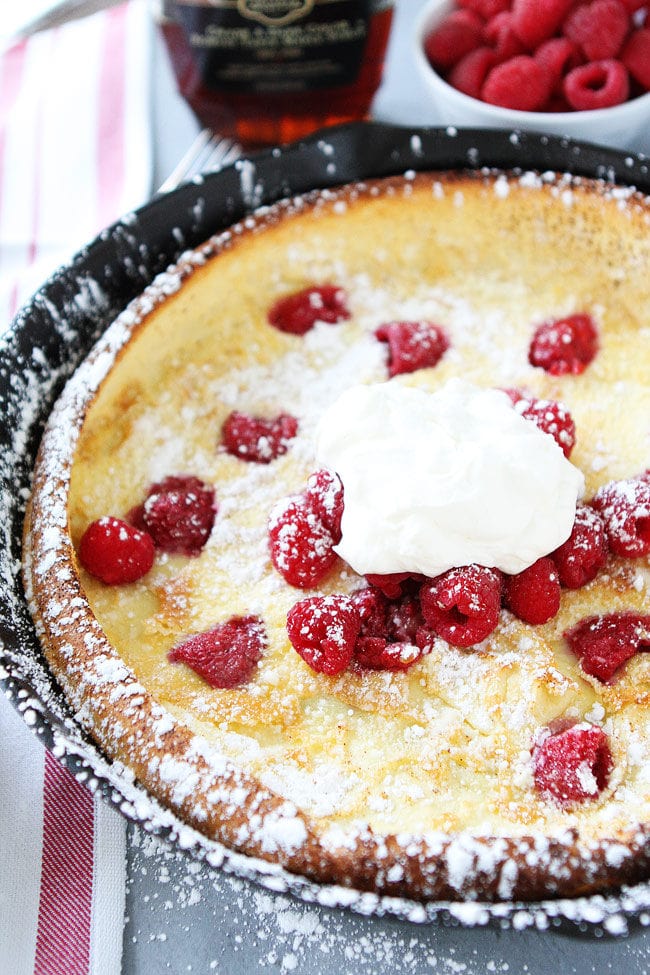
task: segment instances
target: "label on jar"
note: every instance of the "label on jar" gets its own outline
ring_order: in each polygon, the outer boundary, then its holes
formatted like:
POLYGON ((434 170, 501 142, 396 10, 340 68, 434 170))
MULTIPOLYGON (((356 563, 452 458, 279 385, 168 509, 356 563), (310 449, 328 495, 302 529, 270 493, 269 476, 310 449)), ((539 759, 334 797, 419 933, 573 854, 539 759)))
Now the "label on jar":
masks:
POLYGON ((394 4, 375 0, 168 0, 164 8, 166 17, 182 27, 194 56, 204 85, 215 91, 238 93, 286 93, 336 87, 353 84, 362 65, 372 17, 394 4))

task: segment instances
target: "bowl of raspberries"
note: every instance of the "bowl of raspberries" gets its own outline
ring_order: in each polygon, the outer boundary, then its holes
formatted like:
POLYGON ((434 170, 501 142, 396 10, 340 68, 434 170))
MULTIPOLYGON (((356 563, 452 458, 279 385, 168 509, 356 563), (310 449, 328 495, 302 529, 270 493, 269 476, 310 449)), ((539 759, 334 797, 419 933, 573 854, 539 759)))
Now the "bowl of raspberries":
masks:
POLYGON ((649 148, 644 142, 650 140, 650 0, 429 0, 422 9, 416 29, 416 59, 440 120, 445 123, 532 129, 566 135, 624 148, 649 148))

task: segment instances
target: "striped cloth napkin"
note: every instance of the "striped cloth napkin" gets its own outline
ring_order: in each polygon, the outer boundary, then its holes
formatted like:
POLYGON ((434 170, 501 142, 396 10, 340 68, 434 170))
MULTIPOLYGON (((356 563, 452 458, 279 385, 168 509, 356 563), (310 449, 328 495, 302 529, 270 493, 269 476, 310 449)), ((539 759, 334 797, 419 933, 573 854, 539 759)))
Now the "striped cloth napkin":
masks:
POLYGON ((0 54, 0 327, 4 327, 49 273, 109 223, 148 197, 152 172, 150 106, 151 25, 145 0, 132 0, 83 19, 37 34, 0 54))
MULTIPOLYGON (((88 17, 33 36, 0 52, 0 334, 7 326, 18 308, 57 266, 119 215, 144 202, 152 188, 150 99, 151 27, 145 0, 132 0, 88 17)), ((126 872, 125 821, 113 810, 92 796, 42 747, 7 701, 0 697, 0 971, 12 975, 119 975, 121 963, 126 872)))

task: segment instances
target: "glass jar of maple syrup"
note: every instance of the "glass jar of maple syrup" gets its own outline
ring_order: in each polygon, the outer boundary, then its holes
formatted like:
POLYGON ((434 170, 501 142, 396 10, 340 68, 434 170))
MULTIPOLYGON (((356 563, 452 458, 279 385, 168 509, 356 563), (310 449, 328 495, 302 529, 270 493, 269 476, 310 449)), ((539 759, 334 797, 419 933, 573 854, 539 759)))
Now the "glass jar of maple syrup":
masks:
POLYGON ((366 118, 374 95, 380 83, 393 12, 393 2, 384 0, 162 0, 160 21, 179 89, 202 124, 249 147, 289 142, 325 125, 366 118))

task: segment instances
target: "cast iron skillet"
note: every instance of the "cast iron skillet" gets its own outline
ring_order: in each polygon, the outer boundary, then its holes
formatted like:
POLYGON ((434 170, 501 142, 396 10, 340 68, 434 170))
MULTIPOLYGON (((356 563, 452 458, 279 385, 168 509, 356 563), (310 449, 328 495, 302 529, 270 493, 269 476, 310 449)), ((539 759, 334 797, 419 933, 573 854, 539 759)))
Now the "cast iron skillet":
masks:
POLYGON ((72 772, 131 819, 212 864, 275 889, 283 888, 310 902, 345 905, 364 913, 389 914, 415 921, 437 921, 466 924, 558 925, 579 932, 594 926, 617 934, 650 908, 650 882, 612 896, 528 904, 415 904, 318 886, 232 852, 195 834, 149 798, 122 766, 108 762, 72 716, 42 654, 24 598, 20 576, 22 522, 35 455, 46 418, 65 382, 115 316, 185 249, 192 248, 260 206, 313 189, 416 170, 492 167, 509 170, 554 170, 609 180, 650 192, 650 160, 552 136, 506 131, 400 128, 378 124, 353 124, 323 131, 297 144, 264 152, 158 198, 114 224, 51 277, 16 318, 0 352, 0 602, 0 685, 43 741, 72 772))

